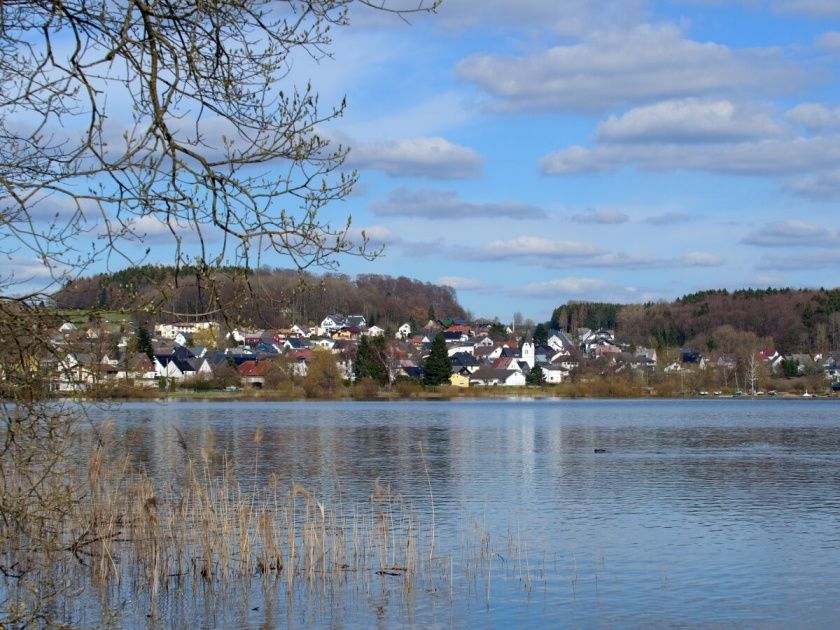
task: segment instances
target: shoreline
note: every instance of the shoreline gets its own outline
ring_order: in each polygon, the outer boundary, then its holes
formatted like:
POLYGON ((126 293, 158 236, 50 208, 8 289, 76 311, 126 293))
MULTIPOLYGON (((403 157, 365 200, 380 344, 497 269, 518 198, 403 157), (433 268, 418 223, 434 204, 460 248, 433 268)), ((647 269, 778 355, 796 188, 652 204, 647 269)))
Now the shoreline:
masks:
POLYGON ((123 391, 116 395, 100 395, 88 396, 81 394, 58 397, 73 400, 111 402, 171 401, 190 402, 194 401, 211 402, 392 402, 415 401, 500 400, 666 400, 674 401, 723 400, 821 400, 840 399, 840 395, 834 393, 805 396, 799 394, 787 393, 753 396, 745 394, 701 395, 697 394, 675 395, 671 394, 623 395, 573 394, 542 389, 506 388, 499 387, 472 394, 461 391, 426 391, 414 392, 410 395, 402 395, 396 391, 382 391, 375 396, 361 396, 350 393, 340 396, 308 397, 302 394, 289 395, 285 392, 262 390, 214 391, 188 391, 164 392, 157 390, 140 390, 130 393, 123 391))

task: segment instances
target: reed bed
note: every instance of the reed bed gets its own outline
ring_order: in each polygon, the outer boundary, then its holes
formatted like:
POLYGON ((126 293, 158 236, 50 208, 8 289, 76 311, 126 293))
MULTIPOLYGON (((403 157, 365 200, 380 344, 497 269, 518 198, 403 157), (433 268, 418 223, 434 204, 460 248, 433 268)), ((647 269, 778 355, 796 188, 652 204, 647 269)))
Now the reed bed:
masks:
MULTIPOLYGON (((59 584, 52 600, 65 602, 91 601, 91 590, 100 594, 102 614, 110 610, 119 619, 114 603, 121 598, 142 599, 149 619, 156 620, 158 604, 187 593, 238 591, 244 599, 255 584, 306 601, 334 601, 356 592, 371 601, 383 584, 409 602, 416 593, 453 598, 464 591, 490 601, 492 584, 496 579, 519 580, 529 594, 540 577, 530 568, 530 551, 518 530, 497 548, 483 524, 447 514, 448 524, 461 523, 444 544, 435 529, 434 495, 423 452, 419 451, 429 488, 429 509, 418 515, 410 503, 377 478, 366 500, 330 504, 299 484, 282 482, 276 475, 260 476, 258 463, 259 447, 250 474, 215 451, 211 434, 196 452, 177 429, 172 452, 177 463, 170 480, 156 480, 116 446, 108 426, 98 432, 89 455, 66 469, 65 483, 81 489, 80 499, 43 526, 61 541, 37 566, 46 567, 61 579, 45 580, 43 573, 18 582, 17 592, 6 591, 7 599, 22 610, 41 595, 24 585, 59 584)), ((253 438, 257 448, 263 436, 259 428, 253 438)), ((48 553, 30 544, 29 554, 48 553)), ((14 558, 7 558, 2 566, 14 567, 14 558)), ((93 625, 108 625, 103 615, 93 625)))
POLYGON ((107 462, 101 446, 93 452, 88 465, 90 494, 64 519, 67 548, 103 582, 135 579, 149 587, 153 601, 159 590, 169 588, 173 581, 191 577, 211 583, 262 576, 266 579, 283 579, 290 588, 302 579, 310 587, 375 574, 401 577, 406 588, 410 588, 419 571, 427 569, 417 551, 420 540, 418 521, 408 503, 377 482, 368 500, 340 510, 325 504, 304 487, 294 484, 285 488, 273 475, 267 483, 243 482, 234 478, 233 467, 223 460, 221 475, 211 475, 209 468, 188 460, 182 477, 158 488, 147 475, 131 468, 127 459, 107 462))

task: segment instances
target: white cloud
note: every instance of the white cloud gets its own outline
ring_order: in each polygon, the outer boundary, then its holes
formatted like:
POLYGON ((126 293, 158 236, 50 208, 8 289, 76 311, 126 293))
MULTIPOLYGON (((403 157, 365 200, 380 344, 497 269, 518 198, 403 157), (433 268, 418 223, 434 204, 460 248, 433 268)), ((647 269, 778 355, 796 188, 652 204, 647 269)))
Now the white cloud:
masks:
POLYGON ((369 247, 379 247, 397 241, 390 229, 384 226, 377 225, 362 227, 352 227, 348 230, 347 239, 350 241, 361 245, 365 238, 367 238, 369 247))
POLYGON ((661 294, 632 287, 625 287, 619 284, 601 279, 591 278, 564 277, 548 281, 529 284, 512 292, 517 295, 539 298, 553 298, 560 302, 570 299, 579 299, 625 303, 630 302, 646 302, 661 298, 661 294))
POLYGON ((626 223, 629 219, 628 215, 613 209, 604 209, 597 211, 593 210, 577 214, 571 216, 570 220, 577 223, 613 224, 626 223))
POLYGON ((773 137, 785 135, 788 131, 765 111, 739 106, 729 100, 723 99, 714 100, 690 98, 662 102, 633 109, 620 116, 612 115, 597 128, 598 141, 617 142, 711 142, 773 137))
POLYGON ((378 170, 392 176, 426 177, 440 179, 463 179, 480 176, 483 164, 483 157, 473 149, 455 144, 441 137, 421 137, 380 143, 349 143, 352 147, 346 163, 351 168, 378 170))
POLYGON ((801 103, 784 114, 788 120, 795 124, 801 125, 811 132, 830 131, 835 131, 840 130, 840 107, 830 108, 822 104, 816 103, 801 103))
POLYGON ((792 181, 789 185, 794 192, 813 199, 824 200, 829 200, 836 199, 840 194, 840 168, 819 173, 803 176, 792 181))
POLYGON ((767 225, 744 238, 742 242, 751 245, 766 247, 840 247, 840 233, 835 229, 808 223, 798 219, 776 222, 767 225))
POLYGON ((665 212, 665 213, 650 216, 644 219, 644 222, 656 226, 667 226, 691 221, 691 217, 687 214, 680 212, 665 212))
POLYGON ((549 175, 607 171, 631 164, 647 170, 674 170, 681 169, 723 173, 758 175, 788 175, 792 173, 808 173, 840 165, 840 143, 832 135, 808 138, 775 139, 723 144, 678 144, 662 143, 640 144, 600 144, 593 147, 572 146, 546 155, 540 162, 542 173, 549 175))
POLYGON ((436 284, 441 285, 449 286, 457 290, 477 290, 485 288, 484 283, 478 280, 459 276, 442 276, 436 280, 436 284))
MULTIPOLYGON (((475 27, 495 31, 507 31, 514 29, 529 31, 548 31, 563 37, 574 36, 606 24, 631 24, 640 21, 646 13, 648 0, 515 0, 445 0, 433 15, 427 19, 432 25, 445 31, 456 32, 475 27)), ((405 26, 396 19, 380 11, 361 10, 354 5, 353 14, 362 18, 362 25, 393 27, 405 26)), ((417 0, 389 0, 388 7, 412 8, 417 6, 417 0)), ((408 16, 409 22, 425 21, 423 16, 408 16)), ((353 24, 357 25, 361 22, 354 17, 353 24)))
POLYGON ((579 241, 557 241, 535 236, 522 236, 509 240, 498 240, 492 241, 475 252, 472 257, 482 260, 501 260, 515 258, 530 258, 541 257, 559 259, 589 257, 602 254, 603 250, 595 244, 579 241))
POLYGON ((462 60, 456 67, 457 76, 474 84, 501 100, 504 107, 515 110, 528 109, 557 109, 592 110, 685 97, 708 97, 712 95, 788 91, 804 78, 801 71, 783 62, 776 50, 735 50, 725 45, 686 39, 676 26, 644 24, 634 28, 597 31, 580 43, 557 46, 533 55, 513 56, 478 54, 462 60))
POLYGON ((817 37, 815 44, 819 49, 831 52, 840 51, 840 32, 834 31, 826 32, 817 37))
POLYGON ((813 18, 840 18, 840 4, 835 0, 777 0, 774 4, 774 8, 779 11, 785 13, 791 13, 813 18))
POLYGON ((451 191, 425 190, 412 191, 402 187, 393 191, 387 200, 375 203, 371 207, 372 212, 379 216, 408 217, 419 217, 429 219, 458 220, 480 217, 523 219, 540 219, 548 216, 544 210, 534 205, 511 202, 492 202, 476 203, 458 199, 456 193, 451 191))
POLYGON ((840 249, 828 249, 823 251, 806 253, 805 254, 788 256, 769 256, 762 259, 756 266, 758 270, 784 271, 798 270, 835 269, 840 265, 840 249))
POLYGON ((522 264, 558 269, 577 268, 607 268, 642 269, 704 267, 721 266, 725 259, 714 254, 703 252, 693 252, 674 258, 656 258, 643 254, 608 253, 596 244, 582 241, 557 241, 535 236, 521 236, 510 240, 496 240, 476 249, 461 249, 460 256, 468 260, 491 261, 514 260, 522 264))
POLYGON ((706 252, 696 251, 689 252, 673 260, 674 266, 685 267, 716 267, 724 264, 725 259, 718 255, 706 252))

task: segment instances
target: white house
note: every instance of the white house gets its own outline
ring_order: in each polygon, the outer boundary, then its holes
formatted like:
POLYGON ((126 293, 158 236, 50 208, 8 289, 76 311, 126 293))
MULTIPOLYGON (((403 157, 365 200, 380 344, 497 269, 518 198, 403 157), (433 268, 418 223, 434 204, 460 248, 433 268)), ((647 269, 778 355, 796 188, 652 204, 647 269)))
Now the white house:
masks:
POLYGON ((397 330, 395 334, 395 338, 403 340, 408 339, 411 335, 411 327, 410 323, 403 323, 397 330))
POLYGON ((289 331, 290 334, 300 337, 308 338, 312 336, 312 331, 309 327, 304 325, 294 324, 289 331))
POLYGON ((370 337, 377 336, 384 336, 385 330, 379 326, 373 325, 366 330, 361 333, 362 335, 370 337))
POLYGON ((59 329, 59 332, 64 333, 70 333, 76 331, 77 327, 73 323, 68 321, 68 322, 63 323, 59 329))
POLYGON ((470 355, 474 355, 474 345, 468 343, 462 342, 447 343, 447 348, 448 356, 451 357, 456 354, 461 353, 466 353, 470 355))
POLYGON ((474 343, 474 348, 487 347, 492 347, 494 344, 493 340, 488 336, 483 336, 474 343))
POLYGON ((524 386, 526 382, 525 374, 518 370, 506 370, 484 367, 471 374, 469 382, 471 386, 524 386))
POLYGON ((330 333, 339 329, 347 325, 347 320, 343 315, 336 314, 326 316, 321 322, 320 327, 321 329, 330 333))
POLYGON ((175 339, 178 334, 191 336, 196 332, 200 330, 218 329, 218 324, 215 322, 206 321, 204 322, 180 322, 165 324, 158 324, 154 326, 154 331, 157 336, 167 339, 175 339))
POLYGON ((568 379, 569 375, 569 372, 559 365, 549 365, 547 366, 541 366, 547 384, 556 384, 561 383, 568 379))
POLYGON ((534 367, 535 363, 535 348, 533 343, 529 342, 525 342, 522 346, 521 351, 521 356, 522 360, 528 364, 529 369, 534 367))

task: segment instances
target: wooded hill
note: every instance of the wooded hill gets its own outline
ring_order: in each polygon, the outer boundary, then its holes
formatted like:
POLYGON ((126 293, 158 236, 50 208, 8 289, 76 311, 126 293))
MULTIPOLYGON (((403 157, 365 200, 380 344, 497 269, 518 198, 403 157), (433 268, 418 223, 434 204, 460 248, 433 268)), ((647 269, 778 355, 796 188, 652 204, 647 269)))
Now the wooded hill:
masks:
POLYGON ((53 295, 56 307, 134 311, 156 320, 203 318, 222 318, 221 308, 227 321, 259 327, 281 327, 297 323, 319 322, 328 314, 364 314, 370 325, 398 325, 413 320, 424 325, 431 311, 438 317, 465 317, 465 311, 458 302, 454 289, 403 277, 369 274, 352 277, 342 274, 319 275, 291 270, 262 268, 249 271, 237 268, 220 269, 208 274, 197 269, 180 269, 176 276, 174 267, 147 265, 115 272, 77 279, 53 295))
POLYGON ((634 305, 604 303, 570 302, 554 309, 551 319, 552 326, 572 330, 581 327, 614 329, 617 337, 623 341, 655 347, 672 346, 688 346, 700 351, 712 351, 719 345, 718 339, 731 331, 751 333, 774 344, 781 353, 804 352, 826 352, 840 349, 840 289, 785 289, 710 290, 687 295, 670 303, 665 302, 634 305))

